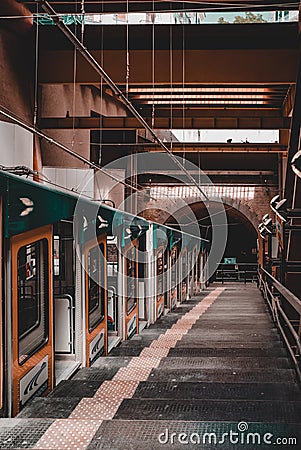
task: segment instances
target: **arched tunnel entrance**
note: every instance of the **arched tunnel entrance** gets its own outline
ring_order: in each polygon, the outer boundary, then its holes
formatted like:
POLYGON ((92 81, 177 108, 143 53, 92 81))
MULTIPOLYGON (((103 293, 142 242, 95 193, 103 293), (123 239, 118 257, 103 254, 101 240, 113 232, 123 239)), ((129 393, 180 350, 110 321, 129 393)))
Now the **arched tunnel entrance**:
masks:
MULTIPOLYGON (((252 215, 249 217, 234 206, 224 203, 224 207, 227 221, 227 240, 225 250, 222 256, 221 264, 225 261, 225 258, 234 260, 238 263, 257 263, 258 258, 257 237, 258 237, 252 215)), ((214 202, 210 202, 208 209, 203 202, 196 202, 189 205, 199 225, 201 236, 211 241, 212 237, 212 222, 211 217, 220 213, 220 203, 218 207, 214 202)), ((178 210, 177 215, 177 220, 172 216, 168 217, 164 224, 175 226, 178 223, 185 224, 185 212, 182 216, 178 210)), ((245 208, 247 213, 249 211, 245 208)), ((222 224, 216 226, 222 226, 222 224)))

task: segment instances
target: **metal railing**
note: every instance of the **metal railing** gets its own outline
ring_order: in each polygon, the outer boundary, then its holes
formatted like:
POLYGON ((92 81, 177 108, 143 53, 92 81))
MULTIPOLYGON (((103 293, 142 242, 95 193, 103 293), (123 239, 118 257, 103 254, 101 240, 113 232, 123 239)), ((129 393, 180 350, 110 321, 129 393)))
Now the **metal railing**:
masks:
POLYGON ((274 321, 278 327, 285 343, 293 360, 299 381, 301 381, 300 361, 301 351, 301 300, 297 297, 276 279, 271 274, 261 267, 259 267, 258 278, 259 288, 270 309, 274 321))
POLYGON ((224 282, 231 281, 243 282, 245 284, 248 282, 257 282, 258 270, 258 263, 237 263, 233 264, 221 263, 218 266, 215 276, 215 281, 221 281, 223 285, 224 282))

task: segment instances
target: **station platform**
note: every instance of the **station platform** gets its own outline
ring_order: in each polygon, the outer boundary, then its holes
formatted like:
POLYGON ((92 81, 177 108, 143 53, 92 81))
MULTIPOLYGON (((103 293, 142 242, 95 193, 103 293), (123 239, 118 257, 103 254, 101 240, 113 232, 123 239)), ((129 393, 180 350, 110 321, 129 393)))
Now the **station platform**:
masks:
POLYGON ((223 285, 215 283, 200 295, 186 302, 132 339, 123 343, 112 351, 109 357, 100 358, 91 368, 80 369, 71 380, 61 382, 47 398, 35 398, 15 419, 0 419, 0 449, 34 448, 39 449, 81 449, 130 450, 198 448, 219 449, 241 449, 270 448, 274 445, 278 448, 301 448, 301 394, 292 365, 278 332, 271 319, 263 299, 255 284, 227 283, 223 285))

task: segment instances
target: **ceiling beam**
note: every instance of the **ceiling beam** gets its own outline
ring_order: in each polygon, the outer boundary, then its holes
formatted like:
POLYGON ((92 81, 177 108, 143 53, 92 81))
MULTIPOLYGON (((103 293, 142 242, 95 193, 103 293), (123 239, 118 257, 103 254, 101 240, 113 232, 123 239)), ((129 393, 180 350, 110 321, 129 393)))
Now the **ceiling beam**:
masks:
MULTIPOLYGON (((153 51, 149 50, 132 50, 129 56, 130 64, 129 68, 130 74, 129 85, 140 86, 169 85, 172 79, 173 86, 186 86, 192 85, 237 84, 241 85, 246 84, 250 85, 255 84, 261 85, 268 84, 290 84, 295 82, 297 69, 298 51, 294 49, 271 49, 245 50, 185 50, 185 72, 183 81, 183 50, 174 50, 172 54, 173 62, 173 72, 171 77, 170 64, 165 63, 170 60, 170 50, 156 50, 154 55, 156 67, 154 80, 152 76, 153 51)), ((74 79, 73 59, 74 55, 72 50, 57 51, 51 50, 41 52, 40 60, 39 83, 73 83, 74 79)), ((106 50, 102 52, 97 50, 90 52, 96 61, 103 61, 103 68, 117 84, 124 85, 127 71, 127 63, 126 50, 106 50)), ((82 84, 95 84, 100 82, 100 76, 79 53, 77 63, 76 82, 82 84)))
MULTIPOLYGON (((289 129, 290 125, 290 118, 284 117, 220 117, 173 117, 155 117, 153 127, 157 129, 248 129, 289 129)), ((108 130, 123 129, 133 130, 141 128, 141 125, 135 117, 104 117, 100 118, 96 117, 70 117, 68 118, 42 118, 39 123, 39 129, 88 129, 95 130, 106 129, 108 130)), ((148 117, 144 119, 150 124, 152 124, 152 118, 148 117)))
MULTIPOLYGON (((201 172, 207 175, 226 176, 250 176, 275 175, 275 172, 271 171, 247 170, 211 170, 201 169, 201 172)), ((181 175, 180 171, 174 170, 168 170, 164 169, 164 173, 162 175, 162 170, 158 169, 148 169, 146 174, 155 174, 164 176, 167 175, 172 176, 177 175, 175 176, 181 175)), ((200 170, 188 170, 193 175, 200 175, 200 170)))
MULTIPOLYGON (((190 143, 174 142, 171 148, 170 144, 167 145, 172 153, 193 153, 197 152, 204 153, 239 153, 243 154, 250 153, 278 153, 287 154, 287 146, 276 143, 232 143, 204 143, 198 142, 190 143)), ((162 149, 155 143, 102 143, 102 149, 107 151, 111 148, 117 149, 118 148, 122 149, 123 147, 134 149, 138 151, 155 152, 162 152, 162 149)))
MULTIPOLYGON (((191 25, 147 24, 139 25, 130 24, 127 28, 127 24, 86 26, 84 35, 85 45, 89 50, 151 50, 178 50, 183 51, 183 43, 185 50, 249 50, 272 49, 276 50, 285 49, 298 49, 298 22, 284 22, 282 23, 273 23, 229 24, 222 26, 218 24, 191 25)), ((56 27, 49 25, 39 27, 39 42, 41 50, 68 50, 73 48, 67 40, 61 35, 56 27)))

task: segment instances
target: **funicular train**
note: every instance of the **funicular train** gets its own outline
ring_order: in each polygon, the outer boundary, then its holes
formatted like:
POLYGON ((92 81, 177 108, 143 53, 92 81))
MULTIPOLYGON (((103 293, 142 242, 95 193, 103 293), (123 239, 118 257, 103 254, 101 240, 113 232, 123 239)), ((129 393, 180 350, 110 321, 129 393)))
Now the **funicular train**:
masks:
POLYGON ((1 235, 0 256, 2 279, 0 286, 1 307, 0 312, 1 331, 0 340, 0 412, 3 417, 15 416, 34 396, 47 395, 61 380, 69 378, 79 367, 89 367, 122 341, 130 338, 202 289, 206 280, 205 271, 207 252, 207 241, 107 206, 98 202, 68 192, 55 190, 44 185, 0 170, 0 221, 1 235))

